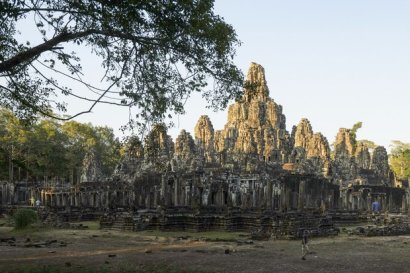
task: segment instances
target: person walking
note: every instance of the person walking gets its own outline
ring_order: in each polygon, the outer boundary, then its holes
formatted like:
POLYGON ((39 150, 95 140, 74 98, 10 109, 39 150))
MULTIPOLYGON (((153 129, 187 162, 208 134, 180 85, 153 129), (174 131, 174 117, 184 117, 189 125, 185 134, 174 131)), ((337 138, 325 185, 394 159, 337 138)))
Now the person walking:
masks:
POLYGON ((302 260, 306 260, 306 256, 309 252, 308 237, 308 231, 306 230, 303 231, 302 240, 302 260))
POLYGON ((35 199, 33 195, 30 199, 30 206, 34 207, 35 203, 35 199))

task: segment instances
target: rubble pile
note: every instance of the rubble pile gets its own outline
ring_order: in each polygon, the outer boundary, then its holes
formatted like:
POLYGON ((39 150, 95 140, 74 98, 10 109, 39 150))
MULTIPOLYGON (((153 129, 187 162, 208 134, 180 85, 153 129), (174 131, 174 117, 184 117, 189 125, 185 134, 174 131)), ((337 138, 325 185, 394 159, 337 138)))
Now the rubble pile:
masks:
POLYGON ((374 222, 381 223, 383 224, 375 225, 370 225, 366 227, 358 227, 350 233, 354 235, 367 236, 369 237, 374 236, 391 236, 406 235, 410 235, 410 220, 408 217, 403 219, 402 217, 394 217, 392 218, 385 218, 384 220, 376 221, 378 220, 373 218, 374 222))
POLYGON ((338 235, 339 229, 335 227, 331 217, 323 216, 319 213, 315 212, 290 212, 288 213, 278 214, 275 218, 273 222, 272 236, 277 239, 294 239, 301 238, 304 230, 307 230, 311 236, 325 236, 338 235))

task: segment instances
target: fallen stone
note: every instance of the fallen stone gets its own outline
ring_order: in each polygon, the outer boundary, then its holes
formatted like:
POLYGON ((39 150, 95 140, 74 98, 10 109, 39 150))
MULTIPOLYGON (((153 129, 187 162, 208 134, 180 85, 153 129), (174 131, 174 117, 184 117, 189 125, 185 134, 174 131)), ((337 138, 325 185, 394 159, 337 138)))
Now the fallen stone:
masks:
POLYGON ((14 237, 6 237, 4 238, 0 238, 0 242, 3 242, 16 241, 16 238, 14 237))

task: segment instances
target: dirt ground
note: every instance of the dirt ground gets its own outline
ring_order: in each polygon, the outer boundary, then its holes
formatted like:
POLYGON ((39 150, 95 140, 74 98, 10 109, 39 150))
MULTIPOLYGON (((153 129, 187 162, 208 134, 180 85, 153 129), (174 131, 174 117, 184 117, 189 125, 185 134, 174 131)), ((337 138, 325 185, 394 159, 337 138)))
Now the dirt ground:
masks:
POLYGON ((218 233, 214 232, 204 233, 166 232, 132 232, 108 231, 95 229, 81 230, 32 229, 20 233, 6 227, 0 227, 0 238, 14 236, 17 240, 16 246, 10 246, 5 243, 0 243, 0 272, 195 272, 337 272, 410 273, 410 236, 364 238, 345 234, 330 238, 312 238, 310 246, 312 252, 305 261, 301 259, 301 247, 299 241, 272 240, 266 241, 250 241, 245 233, 218 233), (33 247, 24 247, 27 237, 34 243, 49 240, 57 240, 48 246, 39 248, 33 247), (151 268, 150 271, 142 268, 151 268))

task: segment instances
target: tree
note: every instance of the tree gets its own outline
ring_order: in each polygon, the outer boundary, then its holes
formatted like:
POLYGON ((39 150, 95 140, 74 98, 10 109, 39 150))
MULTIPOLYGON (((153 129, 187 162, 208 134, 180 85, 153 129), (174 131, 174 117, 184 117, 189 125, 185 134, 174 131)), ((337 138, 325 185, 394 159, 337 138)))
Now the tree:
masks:
POLYGON ((65 156, 68 162, 67 166, 69 170, 69 179, 71 183, 79 183, 80 179, 82 165, 86 152, 96 145, 95 135, 93 128, 91 124, 85 124, 74 121, 70 121, 63 123, 62 128, 63 133, 67 136, 67 152, 65 156))
POLYGON ((161 120, 173 113, 183 113, 185 100, 193 92, 201 92, 213 108, 224 108, 230 99, 239 98, 243 75, 231 61, 235 54, 235 48, 239 43, 235 31, 217 15, 213 11, 213 0, 46 0, 5 0, 0 2, 0 104, 10 109, 20 117, 29 118, 39 114, 63 120, 67 120, 91 111, 97 103, 112 104, 136 109, 134 120, 141 126, 144 122, 161 120), (82 74, 82 62, 77 53, 84 48, 89 49, 100 62, 103 69, 102 84, 98 86, 85 80, 88 76, 82 74), (66 116, 55 115, 53 111, 67 112, 67 104, 58 96, 62 95, 74 97, 90 104, 84 111, 66 116), (18 24, 25 20, 33 20, 42 42, 24 41, 19 37, 18 24), (208 76, 214 80, 211 90, 203 91, 208 82, 208 76), (72 86, 79 83, 83 87, 79 90, 74 90, 72 86))
POLYGON ((7 178, 11 183, 15 178, 14 171, 16 163, 21 165, 22 159, 27 141, 28 132, 23 123, 17 118, 9 111, 4 109, 0 109, 0 151, 2 155, 3 162, 3 166, 2 171, 8 169, 7 176, 3 174, 0 175, 0 178, 7 178))
POLYGON ((369 140, 363 139, 362 140, 358 140, 357 143, 359 144, 361 143, 365 145, 368 149, 373 150, 378 146, 375 142, 369 140))
POLYGON ((390 157, 390 164, 392 169, 396 175, 398 179, 409 179, 410 177, 410 143, 404 143, 400 141, 394 140, 396 141, 392 141, 392 147, 390 157))
POLYGON ((355 141, 357 140, 357 132, 361 127, 362 129, 362 122, 357 122, 357 124, 356 122, 350 130, 350 134, 355 141))
POLYGON ((10 181, 20 181, 25 178, 28 181, 43 181, 47 183, 64 182, 78 183, 84 158, 87 152, 93 150, 97 152, 98 156, 101 160, 102 171, 104 175, 109 176, 113 173, 115 166, 119 163, 121 146, 119 140, 115 137, 112 129, 107 127, 95 127, 90 124, 79 123, 75 121, 61 122, 50 119, 41 119, 31 123, 30 126, 25 126, 21 120, 8 110, 0 109, 0 179, 7 179, 10 181))
POLYGON ((61 125, 57 122, 53 120, 45 119, 32 126, 31 135, 29 142, 30 151, 27 156, 30 163, 30 170, 35 178, 42 177, 46 183, 50 177, 52 181, 59 180, 65 180, 68 162, 65 158, 65 154, 67 153, 67 149, 66 145, 67 139, 66 135, 60 129, 61 125))

